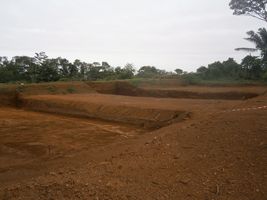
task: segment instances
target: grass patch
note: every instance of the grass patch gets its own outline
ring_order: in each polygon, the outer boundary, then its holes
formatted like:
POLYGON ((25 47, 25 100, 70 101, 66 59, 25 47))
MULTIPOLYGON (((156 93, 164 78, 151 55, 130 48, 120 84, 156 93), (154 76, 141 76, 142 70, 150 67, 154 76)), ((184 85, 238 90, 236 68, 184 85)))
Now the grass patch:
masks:
POLYGON ((47 89, 50 93, 54 93, 53 94, 57 92, 57 88, 53 85, 49 85, 48 87, 47 85, 47 89))
POLYGON ((73 87, 69 87, 66 89, 67 93, 71 93, 71 94, 76 92, 76 89, 73 87))

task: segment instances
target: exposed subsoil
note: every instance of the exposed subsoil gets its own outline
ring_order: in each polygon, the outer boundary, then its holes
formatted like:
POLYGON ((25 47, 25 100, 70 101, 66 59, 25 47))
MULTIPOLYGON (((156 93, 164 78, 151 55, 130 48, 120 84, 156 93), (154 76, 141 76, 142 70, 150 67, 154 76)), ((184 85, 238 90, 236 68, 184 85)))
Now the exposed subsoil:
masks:
MULTIPOLYGON (((74 95, 37 95, 24 97, 22 101, 22 107, 30 110, 53 113, 72 116, 99 119, 118 122, 136 125, 146 128, 159 128, 175 122, 180 121, 190 113, 181 109, 167 108, 158 108, 159 101, 155 106, 146 107, 141 104, 145 102, 136 98, 132 101, 130 97, 123 97, 112 95, 86 94, 76 94, 74 95), (135 105, 139 101, 140 105, 135 105)), ((151 104, 149 99, 145 100, 151 104)), ((156 100, 151 98, 151 102, 156 100)))
POLYGON ((36 95, 23 97, 24 108, 19 110, 11 107, 0 107, 0 199, 134 199, 192 199, 263 200, 267 199, 267 108, 267 96, 263 95, 247 100, 223 100, 179 99, 143 97, 133 97, 93 93, 91 94, 56 95, 36 95), (154 119, 155 123, 168 119, 173 115, 173 111, 184 111, 191 114, 183 117, 183 121, 175 122, 153 131, 134 123, 111 122, 111 119, 97 119, 74 117, 60 111, 65 109, 76 111, 80 109, 96 114, 110 112, 116 117, 126 118, 128 113, 134 112, 135 119, 154 119), (41 113, 27 110, 42 107, 46 109, 51 108, 50 113, 41 113), (97 111, 91 112, 96 105, 101 107, 97 111), (55 112, 51 112, 55 108, 59 109, 55 112), (244 110, 239 108, 251 108, 244 110), (114 109, 119 106, 118 110, 114 109))
POLYGON ((164 87, 156 85, 154 86, 149 86, 137 87, 133 85, 126 82, 120 81, 114 82, 88 82, 87 85, 91 88, 100 93, 107 94, 124 95, 128 96, 147 97, 170 98, 176 98, 199 99, 211 99, 238 100, 242 100, 256 97, 260 95, 266 91, 266 88, 262 86, 238 87, 218 87, 196 86, 180 86, 174 85, 176 86, 165 85, 164 87))

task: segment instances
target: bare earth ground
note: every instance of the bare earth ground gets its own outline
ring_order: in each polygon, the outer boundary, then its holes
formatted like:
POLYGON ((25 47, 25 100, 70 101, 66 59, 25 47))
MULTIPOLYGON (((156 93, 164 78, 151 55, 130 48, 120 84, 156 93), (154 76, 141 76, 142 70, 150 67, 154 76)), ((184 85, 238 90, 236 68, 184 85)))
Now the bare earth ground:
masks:
POLYGON ((218 86, 214 87, 204 86, 165 86, 165 87, 154 85, 156 86, 152 86, 150 85, 148 86, 142 86, 141 88, 147 89, 151 89, 170 90, 184 91, 197 92, 229 92, 234 91, 245 92, 249 92, 264 93, 262 92, 266 91, 266 87, 262 86, 245 86, 241 87, 235 86, 228 87, 218 86))
POLYGON ((28 96, 29 100, 40 100, 48 102, 68 102, 69 108, 81 105, 89 109, 92 104, 143 108, 178 110, 183 110, 193 113, 183 121, 153 131, 137 126, 104 121, 35 112, 4 107, 0 107, 0 199, 192 199, 263 200, 267 199, 267 109, 262 106, 267 106, 267 95, 244 101, 169 99, 92 94, 74 95, 50 95, 28 96), (236 110, 240 108, 253 108, 244 110, 236 110))

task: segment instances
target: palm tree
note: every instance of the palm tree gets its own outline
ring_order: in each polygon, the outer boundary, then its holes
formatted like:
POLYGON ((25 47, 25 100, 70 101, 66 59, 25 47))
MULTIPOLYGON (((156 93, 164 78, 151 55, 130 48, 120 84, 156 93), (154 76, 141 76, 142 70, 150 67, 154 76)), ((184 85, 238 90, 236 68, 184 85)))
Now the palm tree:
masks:
POLYGON ((246 47, 241 48, 237 48, 234 50, 240 51, 240 50, 244 51, 253 52, 259 51, 261 52, 261 56, 263 61, 267 61, 267 30, 264 28, 260 28, 256 34, 254 31, 251 31, 247 32, 248 38, 245 38, 245 40, 247 40, 255 44, 255 48, 244 48, 246 47))

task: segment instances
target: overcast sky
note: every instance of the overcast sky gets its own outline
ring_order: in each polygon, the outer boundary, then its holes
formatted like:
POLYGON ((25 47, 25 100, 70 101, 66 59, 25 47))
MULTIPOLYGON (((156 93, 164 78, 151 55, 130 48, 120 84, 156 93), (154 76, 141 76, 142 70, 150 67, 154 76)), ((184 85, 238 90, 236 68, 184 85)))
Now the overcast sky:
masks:
POLYGON ((123 66, 128 62, 134 64, 138 68, 144 65, 153 65, 162 69, 173 70, 177 68, 181 68, 187 71, 193 71, 200 66, 219 60, 224 60, 231 56, 238 61, 247 53, 233 51, 237 47, 254 47, 248 42, 243 40, 248 30, 256 30, 266 24, 250 17, 233 16, 228 6, 229 0, 111 0, 0 0, 1 9, 0 16, 1 21, 0 30, 0 56, 7 56, 24 55, 33 56, 35 52, 45 51, 49 57, 65 57, 72 61, 77 58, 87 62, 106 61, 113 66, 123 66))

